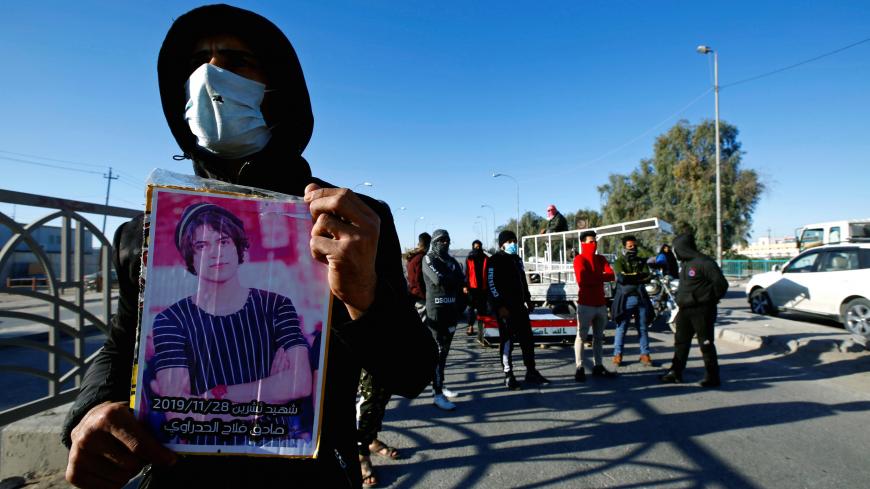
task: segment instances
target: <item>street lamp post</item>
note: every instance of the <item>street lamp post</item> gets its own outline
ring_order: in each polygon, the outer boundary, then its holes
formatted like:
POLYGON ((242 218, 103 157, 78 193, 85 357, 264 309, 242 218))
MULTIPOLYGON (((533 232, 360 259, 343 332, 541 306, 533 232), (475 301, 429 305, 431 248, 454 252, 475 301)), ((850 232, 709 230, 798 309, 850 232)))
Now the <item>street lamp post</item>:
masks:
POLYGON ((369 187, 373 187, 373 183, 367 181, 356 184, 352 189, 352 190, 356 191, 357 188, 361 186, 369 187))
POLYGON ((714 88, 715 110, 715 139, 716 161, 716 234, 717 238, 716 259, 720 267, 722 266, 722 220, 721 205, 720 158, 720 135, 719 112, 719 94, 718 71, 718 52, 707 46, 701 45, 697 47, 697 52, 704 55, 713 53, 714 59, 714 88))
POLYGON ((516 186, 516 232, 518 243, 521 237, 519 230, 519 222, 520 218, 519 207, 519 196, 520 194, 518 181, 513 177, 507 174, 501 173, 494 173, 491 175, 495 178, 500 177, 505 177, 513 180, 516 186))
POLYGON ((483 235, 484 237, 488 237, 489 235, 488 219, 484 216, 479 215, 475 218, 481 219, 483 223, 483 235))
POLYGON ((485 207, 490 209, 492 213, 492 235, 487 239, 497 239, 495 238, 496 230, 496 224, 495 209, 491 205, 485 204, 481 204, 481 208, 485 207))

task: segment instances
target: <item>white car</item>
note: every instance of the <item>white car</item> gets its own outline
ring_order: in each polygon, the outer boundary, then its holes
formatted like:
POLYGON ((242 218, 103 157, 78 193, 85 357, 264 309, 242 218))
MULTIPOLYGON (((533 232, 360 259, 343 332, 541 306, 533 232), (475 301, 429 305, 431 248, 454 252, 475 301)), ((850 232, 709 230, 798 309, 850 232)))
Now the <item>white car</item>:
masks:
POLYGON ((810 249, 794 257, 779 270, 754 275, 745 287, 751 310, 758 314, 774 315, 780 310, 797 312, 833 318, 843 323, 844 327, 855 335, 870 339, 870 243, 850 243, 852 244, 829 245, 810 249))

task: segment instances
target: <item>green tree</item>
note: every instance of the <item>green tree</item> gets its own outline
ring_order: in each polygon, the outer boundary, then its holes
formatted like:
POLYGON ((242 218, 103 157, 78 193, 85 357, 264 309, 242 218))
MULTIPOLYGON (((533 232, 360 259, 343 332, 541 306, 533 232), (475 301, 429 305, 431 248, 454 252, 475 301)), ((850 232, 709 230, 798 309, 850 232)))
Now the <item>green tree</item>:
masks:
MULTIPOLYGON (((602 213, 604 222, 611 223, 657 216, 673 224, 678 232, 693 232, 701 251, 711 254, 715 252, 716 241, 715 170, 715 126, 713 121, 706 120, 696 126, 682 120, 655 141, 653 158, 641 160, 639 167, 627 175, 611 174, 607 183, 598 187, 603 203, 602 213)), ((723 250, 730 249, 733 244, 745 244, 751 227, 753 212, 765 187, 755 170, 741 168, 742 147, 737 139, 738 131, 736 127, 725 122, 720 122, 721 152, 721 183, 723 250)))

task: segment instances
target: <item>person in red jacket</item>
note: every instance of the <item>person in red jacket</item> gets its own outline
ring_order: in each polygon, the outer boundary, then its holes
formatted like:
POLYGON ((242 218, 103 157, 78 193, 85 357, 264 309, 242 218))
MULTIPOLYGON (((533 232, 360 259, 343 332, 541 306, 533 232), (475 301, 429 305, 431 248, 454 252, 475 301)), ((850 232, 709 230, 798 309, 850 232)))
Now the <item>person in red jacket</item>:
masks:
POLYGON ((486 253, 482 250, 482 242, 478 240, 474 240, 472 244, 472 250, 469 254, 466 259, 465 291, 469 296, 469 304, 466 335, 471 336, 474 334, 474 325, 476 324, 478 315, 486 313, 486 302, 487 298, 485 284, 484 271, 486 267, 487 257, 486 253))
POLYGON ((602 354, 604 335, 604 328, 608 320, 606 302, 604 294, 604 283, 614 281, 614 273, 606 258, 600 254, 596 254, 597 248, 596 235, 595 231, 587 231, 580 234, 581 246, 581 253, 574 257, 573 264, 575 276, 579 291, 578 296, 577 321, 578 327, 575 342, 575 361, 576 365, 575 382, 585 382, 586 376, 583 364, 584 352, 584 343, 587 339, 591 325, 594 339, 593 346, 593 354, 594 362, 592 372, 594 376, 615 377, 615 373, 607 370, 602 364, 602 354))

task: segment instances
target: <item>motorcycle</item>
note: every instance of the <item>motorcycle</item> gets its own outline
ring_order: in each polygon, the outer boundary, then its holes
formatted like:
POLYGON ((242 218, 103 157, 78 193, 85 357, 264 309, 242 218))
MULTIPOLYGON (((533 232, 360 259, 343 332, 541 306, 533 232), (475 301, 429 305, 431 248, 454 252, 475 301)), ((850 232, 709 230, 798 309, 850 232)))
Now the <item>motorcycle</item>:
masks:
POLYGON ((646 291, 652 303, 655 316, 653 323, 654 326, 664 326, 666 323, 672 332, 676 332, 676 324, 675 322, 679 307, 676 303, 675 298, 676 292, 680 281, 664 274, 660 269, 651 267, 653 274, 652 280, 645 287, 646 291))

